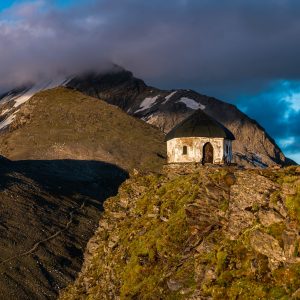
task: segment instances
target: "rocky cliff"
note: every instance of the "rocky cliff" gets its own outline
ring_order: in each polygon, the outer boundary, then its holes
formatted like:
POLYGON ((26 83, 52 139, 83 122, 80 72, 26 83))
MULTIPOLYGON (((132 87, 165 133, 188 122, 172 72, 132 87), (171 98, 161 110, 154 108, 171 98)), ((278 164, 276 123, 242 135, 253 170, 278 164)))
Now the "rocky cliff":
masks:
POLYGON ((98 229, 86 248, 84 265, 75 283, 62 293, 60 299, 244 299, 300 299, 300 235, 300 169, 295 167, 278 170, 271 169, 261 170, 242 170, 235 168, 196 168, 191 167, 166 167, 162 173, 145 175, 138 174, 134 175, 122 185, 117 196, 109 199, 105 204, 105 210, 100 220, 98 229))

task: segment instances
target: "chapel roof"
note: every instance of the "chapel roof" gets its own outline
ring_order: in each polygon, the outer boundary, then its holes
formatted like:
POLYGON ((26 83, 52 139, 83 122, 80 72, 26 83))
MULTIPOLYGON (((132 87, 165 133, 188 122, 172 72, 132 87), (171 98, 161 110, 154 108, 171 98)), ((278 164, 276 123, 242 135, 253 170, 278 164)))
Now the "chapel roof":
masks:
POLYGON ((166 136, 166 141, 170 140, 174 138, 187 137, 201 137, 218 138, 222 138, 231 140, 235 139, 234 135, 224 126, 220 123, 205 113, 200 109, 194 113, 190 116, 185 119, 172 129, 166 136))

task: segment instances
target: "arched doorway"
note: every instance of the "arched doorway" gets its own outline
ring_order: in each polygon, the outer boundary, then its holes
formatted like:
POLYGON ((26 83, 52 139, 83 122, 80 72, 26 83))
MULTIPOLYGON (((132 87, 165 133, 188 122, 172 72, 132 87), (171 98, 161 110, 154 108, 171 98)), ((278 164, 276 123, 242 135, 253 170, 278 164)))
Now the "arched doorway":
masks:
POLYGON ((203 146, 203 158, 202 162, 203 164, 207 163, 211 163, 212 165, 213 161, 213 147, 211 143, 209 142, 207 143, 203 146))

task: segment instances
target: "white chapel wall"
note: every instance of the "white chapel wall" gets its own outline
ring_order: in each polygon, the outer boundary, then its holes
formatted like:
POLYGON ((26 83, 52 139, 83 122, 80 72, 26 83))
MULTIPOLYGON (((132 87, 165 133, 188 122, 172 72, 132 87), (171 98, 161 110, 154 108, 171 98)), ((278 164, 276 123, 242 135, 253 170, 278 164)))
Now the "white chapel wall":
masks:
POLYGON ((195 137, 189 137, 185 138, 175 138, 171 140, 167 141, 167 147, 168 163, 179 163, 198 162, 202 162, 203 152, 203 147, 208 141, 212 144, 214 151, 214 163, 219 164, 223 163, 224 152, 224 148, 225 144, 223 138, 217 138, 195 137), (183 156, 183 147, 187 145, 187 154, 183 156))

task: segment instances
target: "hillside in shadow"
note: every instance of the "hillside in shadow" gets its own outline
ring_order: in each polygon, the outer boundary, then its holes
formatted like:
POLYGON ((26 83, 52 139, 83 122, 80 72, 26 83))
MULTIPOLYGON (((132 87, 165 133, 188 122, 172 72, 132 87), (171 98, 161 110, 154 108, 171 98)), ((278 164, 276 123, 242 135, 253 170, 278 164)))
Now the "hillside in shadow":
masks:
POLYGON ((103 201, 107 198, 116 194, 119 186, 128 176, 124 170, 114 165, 98 161, 70 160, 34 160, 10 161, 3 158, 0 161, 0 287, 2 299, 55 299, 60 289, 64 287, 72 280, 80 269, 82 262, 82 254, 89 239, 97 227, 103 201))

